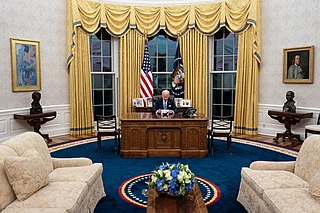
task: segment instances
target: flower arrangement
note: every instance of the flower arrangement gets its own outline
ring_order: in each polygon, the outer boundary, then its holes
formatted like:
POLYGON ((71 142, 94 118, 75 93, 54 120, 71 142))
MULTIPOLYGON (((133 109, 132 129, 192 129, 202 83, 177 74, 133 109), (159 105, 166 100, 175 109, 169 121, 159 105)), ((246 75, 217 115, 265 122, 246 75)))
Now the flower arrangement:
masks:
POLYGON ((160 193, 164 193, 173 196, 182 196, 186 195, 189 191, 193 189, 196 181, 194 173, 191 172, 188 165, 184 165, 179 163, 176 164, 162 163, 162 165, 158 166, 152 173, 150 182, 147 184, 151 187, 155 187, 160 193))

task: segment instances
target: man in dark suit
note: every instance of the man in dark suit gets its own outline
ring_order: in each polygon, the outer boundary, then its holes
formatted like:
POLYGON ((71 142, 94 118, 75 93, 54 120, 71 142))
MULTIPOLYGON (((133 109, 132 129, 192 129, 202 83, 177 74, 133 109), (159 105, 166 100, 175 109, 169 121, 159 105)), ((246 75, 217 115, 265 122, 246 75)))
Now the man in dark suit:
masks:
POLYGON ((159 114, 161 114, 161 111, 164 110, 168 110, 169 114, 173 114, 178 112, 178 110, 175 104, 174 100, 169 98, 170 96, 170 92, 168 90, 164 90, 163 92, 162 90, 162 98, 157 100, 155 103, 155 105, 153 107, 152 112, 159 114))

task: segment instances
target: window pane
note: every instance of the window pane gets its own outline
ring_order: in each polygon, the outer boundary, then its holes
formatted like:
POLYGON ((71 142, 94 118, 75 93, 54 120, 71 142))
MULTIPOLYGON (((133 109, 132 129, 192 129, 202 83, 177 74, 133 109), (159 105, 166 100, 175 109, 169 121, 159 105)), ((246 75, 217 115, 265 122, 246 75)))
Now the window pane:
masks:
POLYGON ((213 88, 222 88, 222 74, 213 74, 213 88))
POLYGON ((235 39, 234 42, 234 54, 237 54, 238 52, 238 39, 235 39))
POLYGON ((111 106, 104 106, 104 114, 105 116, 109 115, 113 115, 113 107, 111 106))
POLYGON ((101 44, 100 40, 93 40, 92 43, 91 50, 92 56, 100 56, 101 54, 101 44))
POLYGON ((224 55, 232 55, 233 53, 233 40, 225 40, 224 45, 224 55))
POLYGON ((224 90, 223 91, 223 104, 232 104, 232 91, 234 90, 230 89, 226 89, 224 90))
POLYGON ((103 57, 103 72, 111 72, 111 58, 109 57, 103 57))
POLYGON ((214 55, 223 55, 223 40, 219 39, 221 40, 215 40, 214 43, 214 55))
POLYGON ((233 76, 233 86, 234 84, 233 88, 236 88, 236 73, 234 73, 233 76))
POLYGON ((93 82, 92 85, 94 89, 102 89, 102 75, 98 74, 93 74, 92 79, 93 82))
POLYGON ((111 88, 112 90, 113 86, 113 75, 103 75, 104 77, 104 88, 111 88))
POLYGON ((168 67, 167 71, 170 72, 172 72, 173 68, 174 60, 174 58, 168 58, 168 67))
POLYGON ((156 54, 156 46, 157 48, 156 43, 156 37, 152 39, 153 40, 148 41, 148 46, 149 54, 150 56, 154 56, 155 58, 156 54))
POLYGON ((223 116, 232 116, 232 106, 228 105, 223 105, 223 116))
POLYGON ((217 116, 221 116, 221 105, 213 105, 213 115, 217 116))
POLYGON ((213 89, 213 96, 212 101, 213 99, 213 104, 221 104, 222 103, 221 100, 221 92, 222 90, 217 89, 213 89))
POLYGON ((167 71, 166 66, 166 58, 158 58, 158 72, 166 72, 167 71))
POLYGON ((234 69, 236 72, 237 68, 237 61, 238 57, 236 55, 234 58, 234 69))
POLYGON ((102 41, 102 44, 103 56, 111 56, 111 42, 109 41, 102 41))
POLYGON ((231 73, 225 73, 227 74, 223 74, 223 88, 234 88, 233 83, 233 74, 231 73))
POLYGON ((98 105, 103 104, 102 95, 102 90, 95 90, 93 91, 94 97, 94 101, 93 105, 98 105))
POLYGON ((176 48, 176 41, 175 41, 168 39, 168 56, 175 56, 176 48))
POLYGON ((153 82, 154 88, 158 88, 158 75, 157 74, 153 74, 153 82))
POLYGON ((104 90, 104 104, 113 104, 113 97, 112 90, 104 90))
POLYGON ((101 106, 95 106, 93 107, 94 109, 95 120, 97 120, 96 115, 103 115, 103 107, 101 106))
POLYGON ((99 57, 93 57, 91 58, 92 70, 90 71, 95 72, 101 72, 101 58, 99 57))
POLYGON ((159 35, 158 38, 158 56, 166 56, 166 37, 163 35, 159 35))
POLYGON ((158 71, 156 69, 156 58, 150 57, 151 68, 153 72, 154 72, 158 71))
POLYGON ((224 71, 233 71, 233 57, 231 56, 225 56, 224 59, 224 71))
POLYGON ((158 88, 164 89, 165 87, 166 89, 167 81, 166 83, 167 80, 166 75, 158 75, 158 88))
POLYGON ((223 60, 223 57, 217 56, 219 57, 215 56, 214 59, 214 70, 217 71, 222 71, 223 69, 222 65, 223 61, 222 63, 223 60))

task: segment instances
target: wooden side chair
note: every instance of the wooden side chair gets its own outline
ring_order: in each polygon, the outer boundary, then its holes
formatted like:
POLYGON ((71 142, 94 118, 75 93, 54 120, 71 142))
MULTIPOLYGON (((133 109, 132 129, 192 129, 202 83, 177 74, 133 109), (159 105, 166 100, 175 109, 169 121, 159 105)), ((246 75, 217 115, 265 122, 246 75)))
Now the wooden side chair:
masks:
POLYGON ((307 138, 307 134, 309 133, 314 134, 320 134, 320 114, 319 112, 317 123, 316 125, 309 125, 305 126, 305 139, 307 138))
POLYGON ((216 137, 227 137, 227 148, 230 154, 231 154, 232 149, 231 138, 232 128, 233 116, 213 116, 211 122, 210 128, 208 130, 208 146, 209 152, 211 149, 211 154, 213 154, 213 138, 216 137))
POLYGON ((97 115, 97 149, 100 150, 101 150, 101 137, 104 136, 113 136, 115 137, 114 141, 114 145, 115 153, 119 152, 120 150, 120 129, 117 124, 117 119, 115 115, 107 116, 105 116, 97 115))

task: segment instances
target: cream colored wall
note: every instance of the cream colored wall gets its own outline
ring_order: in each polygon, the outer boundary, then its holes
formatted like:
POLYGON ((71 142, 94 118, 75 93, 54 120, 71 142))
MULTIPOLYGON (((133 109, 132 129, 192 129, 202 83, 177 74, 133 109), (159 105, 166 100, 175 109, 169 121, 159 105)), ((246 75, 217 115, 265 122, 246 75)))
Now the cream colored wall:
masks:
POLYGON ((320 41, 319 37, 320 27, 320 18, 319 14, 320 8, 320 2, 312 0, 262 0, 262 59, 260 75, 259 92, 259 134, 273 135, 277 132, 284 131, 284 127, 276 121, 271 119, 267 114, 267 110, 274 109, 281 110, 284 102, 286 101, 285 96, 286 91, 291 90, 295 92, 295 98, 297 106, 297 110, 301 112, 314 112, 314 119, 305 119, 293 127, 293 132, 298 133, 303 136, 304 130, 304 126, 308 124, 315 124, 318 115, 320 111, 320 102, 318 97, 320 93, 320 41), (314 45, 314 84, 286 84, 282 83, 283 64, 283 49, 288 48, 306 46, 314 45))
POLYGON ((32 101, 31 96, 32 92, 12 92, 11 71, 10 38, 15 38, 40 41, 41 82, 42 86, 41 92, 42 98, 40 102, 45 110, 56 110, 58 115, 54 122, 49 123, 42 128, 43 132, 48 132, 54 134, 63 134, 68 133, 69 89, 68 75, 66 69, 66 0, 41 0, 30 0, 26 1, 18 0, 11 0, 1 4, 0 10, 0 72, 1 76, 0 91, 0 141, 2 137, 6 138, 24 131, 31 129, 23 122, 13 120, 13 114, 19 112, 28 112, 32 101))

